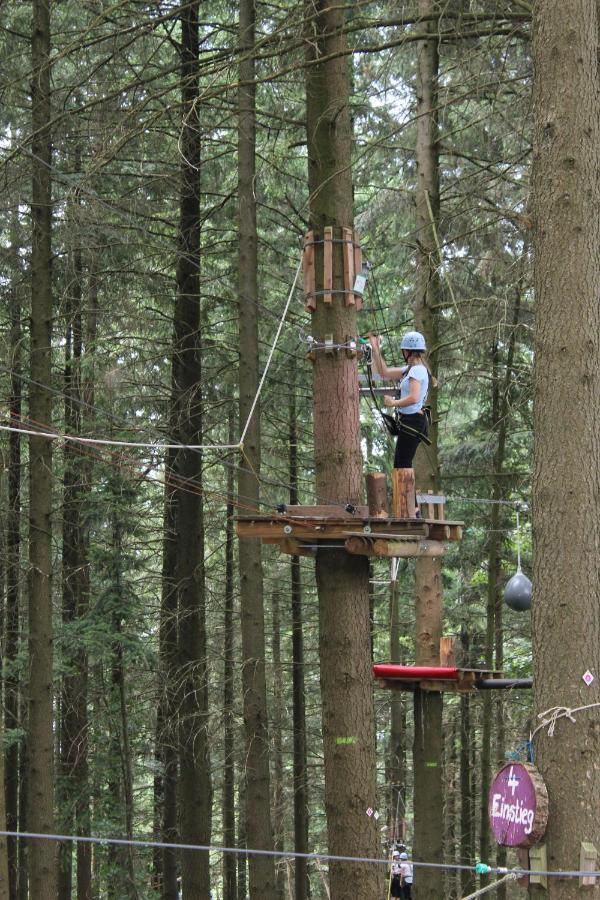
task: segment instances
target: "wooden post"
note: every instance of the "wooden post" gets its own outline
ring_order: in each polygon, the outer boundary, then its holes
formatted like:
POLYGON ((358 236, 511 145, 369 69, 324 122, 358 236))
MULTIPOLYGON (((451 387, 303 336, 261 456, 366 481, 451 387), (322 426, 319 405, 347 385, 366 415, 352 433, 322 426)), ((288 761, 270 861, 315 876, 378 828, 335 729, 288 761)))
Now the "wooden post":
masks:
POLYGON ((369 516, 377 518, 389 518, 387 502, 387 483, 386 474, 381 472, 367 473, 366 478, 367 497, 369 516))
POLYGON ((455 657, 455 638, 452 636, 444 636, 440 638, 440 667, 456 666, 455 657))
POLYGON ((332 303, 333 273, 333 228, 329 226, 324 228, 323 237, 323 253, 324 277, 323 287, 324 291, 323 296, 323 302, 327 304, 332 303))
POLYGON ((316 310, 315 280, 315 264, 314 241, 314 233, 311 229, 305 236, 304 241, 303 266, 305 309, 312 311, 316 310))
POLYGON ((413 468, 392 469, 393 511, 394 518, 415 518, 415 477, 413 468))
POLYGON ((352 291, 355 277, 354 264, 353 239, 354 232, 352 228, 346 227, 342 227, 343 251, 344 288, 346 292, 344 298, 345 306, 355 305, 355 296, 352 291))
MULTIPOLYGON (((354 239, 355 243, 354 250, 354 271, 355 275, 362 272, 362 252, 360 244, 360 239, 358 233, 354 231, 354 239)), ((363 300, 361 295, 355 295, 355 303, 357 311, 361 310, 363 306, 363 300)))

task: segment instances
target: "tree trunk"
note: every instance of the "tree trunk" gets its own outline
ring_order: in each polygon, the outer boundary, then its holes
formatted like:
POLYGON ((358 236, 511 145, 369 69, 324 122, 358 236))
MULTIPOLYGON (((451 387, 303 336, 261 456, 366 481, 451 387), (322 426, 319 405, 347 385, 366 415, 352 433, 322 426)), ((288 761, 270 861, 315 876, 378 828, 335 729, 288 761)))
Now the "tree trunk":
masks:
MULTIPOLYGON (((271 811, 268 718, 266 691, 263 576, 260 542, 242 538, 239 543, 240 593, 242 637, 244 718, 246 737, 246 842, 252 848, 273 850, 271 811)), ((239 261, 239 420, 241 427, 245 427, 259 384, 257 255, 255 158, 256 142, 254 64, 255 0, 240 0, 239 40, 240 50, 238 109, 239 120, 238 143, 239 261)), ((261 454, 260 441, 260 405, 257 405, 246 433, 244 444, 245 459, 239 471, 238 490, 245 503, 258 509, 261 454)), ((273 857, 249 855, 249 895, 272 900, 276 897, 275 870, 273 857)))
MULTIPOLYGON (((223 712, 224 729, 223 748, 224 759, 223 770, 223 795, 222 799, 223 839, 224 845, 231 847, 236 846, 235 810, 235 750, 234 672, 235 637, 234 632, 234 543, 235 539, 233 520, 235 509, 233 501, 234 491, 234 471, 232 467, 227 467, 227 494, 228 500, 226 512, 225 587, 223 633, 224 637, 223 712)), ((223 854, 223 900, 237 900, 237 860, 234 854, 223 854)), ((231 405, 228 420, 228 443, 233 444, 235 437, 235 417, 231 405)))
MULTIPOLYGON (((272 658, 272 684, 273 706, 272 729, 273 751, 273 813, 274 835, 274 849, 279 852, 284 851, 284 799, 283 780, 284 776, 283 757, 283 745, 282 732, 284 715, 283 708, 283 672, 281 656, 281 625, 279 601, 279 594, 276 588, 272 596, 272 638, 271 642, 272 658)), ((276 893, 279 900, 284 900, 285 884, 285 870, 283 865, 278 865, 276 871, 276 893)))
MULTIPOLYGON (((52 576, 52 443, 48 439, 31 436, 29 443, 30 474, 29 541, 29 651, 28 828, 35 833, 54 833, 54 781, 52 576)), ((32 293, 31 324, 31 377, 29 401, 29 418, 44 429, 51 427, 51 351, 52 309, 51 258, 51 235, 52 223, 51 190, 50 25, 49 0, 33 0, 32 62, 32 205, 31 289, 32 293)), ((56 893, 56 845, 49 840, 31 840, 29 846, 30 892, 38 900, 54 900, 56 893)))
MULTIPOLYGON (((472 730, 470 708, 471 695, 463 693, 460 697, 460 793, 461 802, 460 815, 460 857, 462 861, 474 858, 474 848, 472 842, 473 799, 473 787, 471 773, 471 746, 474 739, 474 731, 472 730)), ((474 890, 474 880, 472 872, 465 870, 460 871, 460 886, 462 895, 466 895, 474 890)), ((469 639, 469 631, 464 627, 461 636, 463 665, 470 666, 469 639)))
MULTIPOLYGON (((303 619, 302 614, 302 584, 299 556, 291 556, 292 676, 293 716, 294 851, 300 853, 308 853, 308 826, 309 822, 305 698, 303 619)), ((290 488, 289 501, 292 506, 298 504, 298 472, 296 386, 297 372, 295 358, 292 359, 290 375, 289 426, 289 478, 290 488)), ((307 860, 298 857, 295 861, 294 900, 307 900, 309 893, 307 860)))
MULTIPOLYGON (((417 269, 415 324, 425 336, 434 376, 437 371, 437 308, 439 300, 439 263, 436 236, 439 225, 439 178, 437 102, 438 56, 437 23, 428 19, 435 11, 434 0, 419 0, 419 12, 424 21, 422 27, 433 36, 418 43, 417 96, 417 174, 416 197, 417 269)), ((442 769, 442 726, 443 694, 416 691, 414 696, 415 728, 413 751, 414 779, 414 853, 416 860, 441 859, 443 806, 442 769)), ((443 620, 440 559, 418 559, 416 563, 416 602, 417 606, 416 665, 439 665, 439 641, 443 620)), ((428 397, 432 413, 431 448, 420 447, 414 463, 417 488, 439 490, 439 469, 437 435, 437 389, 432 383, 428 397)), ((424 869, 419 871, 415 889, 419 900, 436 900, 443 895, 443 869, 424 869)))
MULTIPOLYGON (((126 840, 133 840, 133 800, 131 759, 126 701, 126 678, 123 648, 122 621, 127 600, 123 580, 125 565, 123 546, 125 527, 123 519, 122 474, 118 470, 111 480, 111 541, 109 571, 112 612, 112 642, 109 707, 111 715, 111 756, 114 761, 109 781, 109 795, 115 798, 126 840)), ((111 845, 108 849, 108 857, 115 869, 114 876, 109 879, 108 896, 114 900, 137 900, 133 847, 126 845, 111 845)))
MULTIPOLYGON (((180 478, 177 502, 177 552, 176 569, 179 613, 178 634, 180 677, 179 763, 180 769, 179 796, 181 841, 190 844, 209 844, 211 835, 212 791, 208 737, 209 716, 207 675, 203 500, 199 487, 202 482, 202 455, 199 450, 178 450, 176 471, 180 478)), ((181 85, 183 121, 181 135, 181 180, 179 246, 173 363, 177 395, 178 437, 182 444, 200 445, 203 433, 200 347, 201 337, 199 268, 200 254, 200 128, 198 105, 199 1, 182 6, 181 85)), ((182 854, 182 883, 184 897, 206 897, 210 890, 209 854, 187 851, 182 854)))
MULTIPOLYGON (((19 679, 15 669, 19 647, 21 538, 21 436, 11 431, 8 436, 8 497, 6 529, 6 555, 5 672, 4 681, 5 697, 4 730, 16 730, 19 726, 19 679)), ((11 423, 15 424, 21 421, 22 396, 21 339, 21 299, 19 289, 15 284, 9 293, 10 311, 10 393, 8 404, 11 423)), ((19 741, 12 739, 5 752, 5 786, 7 831, 18 831, 19 755, 19 741)), ((16 839, 8 838, 8 857, 10 900, 18 900, 18 852, 16 839)), ((19 261, 19 251, 17 233, 18 218, 15 211, 15 225, 12 246, 14 257, 19 261)))
MULTIPOLYGON (((598 67, 599 9, 597 2, 545 0, 534 7, 534 173, 536 332, 534 382, 534 532, 533 609, 534 709, 536 714, 558 705, 573 708, 596 701, 600 661, 600 570, 597 563, 600 526, 600 429, 600 307, 597 300, 600 277, 600 120, 598 114, 600 79, 598 67), (587 668, 597 677, 590 689, 581 678, 587 668)), ((595 800, 600 794, 600 731, 596 709, 576 714, 576 725, 566 719, 557 722, 553 738, 542 728, 535 737, 536 761, 545 779, 550 799, 550 815, 546 837, 548 869, 578 869, 581 840, 600 846, 600 821, 595 800)), ((547 894, 536 886, 531 893, 566 900, 584 895, 576 879, 549 878, 547 894)))
MULTIPOLYGON (((74 776, 78 789, 75 811, 77 834, 83 836, 91 835, 90 785, 89 780, 89 736, 88 703, 89 665, 86 649, 82 642, 77 658, 78 675, 75 688, 73 725, 77 739, 77 753, 74 770, 74 776)), ((95 374, 92 360, 96 348, 98 300, 97 265, 97 252, 93 249, 90 253, 88 291, 88 306, 85 329, 85 351, 86 363, 85 374, 81 373, 82 409, 89 411, 93 410, 95 398, 95 374)), ((78 556, 79 562, 76 616, 82 621, 88 612, 90 591, 90 534, 89 517, 83 514, 79 518, 79 539, 78 556)), ((77 900, 92 900, 92 846, 86 843, 78 843, 76 848, 77 870, 77 900)), ((93 474, 92 458, 84 457, 79 470, 81 481, 81 496, 90 494, 93 474)))
MULTIPOLYGON (((406 708, 404 699, 400 693, 392 690, 390 701, 390 744, 387 781, 390 791, 390 803, 388 827, 392 839, 397 841, 402 839, 406 802, 406 708)), ((401 641, 401 628, 399 614, 398 582, 394 579, 390 586, 390 604, 391 608, 390 623, 390 662, 398 664, 402 664, 401 641)))
MULTIPOLYGON (((377 809, 377 797, 369 606, 369 567, 367 557, 354 557, 338 549, 318 549, 315 563, 319 601, 319 642, 325 775, 325 803, 330 853, 362 857, 380 856, 378 821, 366 814, 368 809, 377 809)), ((310 223, 317 241, 322 240, 325 227, 332 227, 335 242, 345 237, 341 229, 353 227, 351 160, 352 136, 349 101, 350 75, 343 32, 345 9, 329 0, 307 0, 305 36, 308 67, 306 71, 308 164, 310 200, 310 223)), ((317 352, 313 372, 316 488, 317 502, 359 503, 363 488, 357 360, 345 354, 317 352)), ((332 334, 334 343, 342 344, 357 333, 356 309, 345 302, 342 243, 333 243, 332 303, 323 300, 323 244, 315 243, 316 305, 310 329, 319 343, 332 334)), ((373 897, 383 893, 383 870, 365 863, 332 863, 329 868, 332 900, 347 896, 350 884, 356 897, 373 897)))
MULTIPOLYGON (((157 719, 157 761, 160 766, 160 782, 155 784, 156 806, 160 808, 160 821, 161 841, 168 844, 179 841, 177 817, 177 780, 178 772, 177 749, 177 681, 178 661, 177 584, 176 571, 177 555, 176 514, 177 494, 172 479, 177 451, 169 450, 166 457, 161 609, 159 636, 160 670, 162 674, 157 719)), ((160 888, 162 900, 177 900, 178 894, 177 879, 177 853, 165 847, 161 850, 160 862, 154 867, 155 879, 160 888)), ((176 408, 176 390, 175 381, 172 372, 172 410, 176 408)), ((176 422, 172 422, 172 433, 177 434, 176 422)))
MULTIPOLYGON (((62 834, 89 834, 88 735, 87 708, 87 654, 81 630, 81 622, 88 609, 89 577, 88 532, 82 505, 91 485, 91 463, 69 442, 64 449, 63 537, 62 560, 63 622, 70 639, 64 643, 63 656, 64 674, 61 701, 61 737, 60 746, 63 793, 62 834)), ((70 253, 70 287, 66 302, 65 366, 64 379, 65 413, 65 429, 72 434, 80 433, 82 422, 83 390, 82 368, 83 344, 83 264, 81 247, 77 246, 70 253)), ((89 846, 77 843, 77 900, 90 900, 91 881, 89 875, 89 846)), ((59 896, 71 897, 73 847, 68 842, 59 848, 59 896)), ((76 192, 72 209, 71 229, 74 240, 79 243, 79 196, 76 192)), ((77 172, 82 168, 78 146, 75 162, 77 172)))
MULTIPOLYGON (((241 849, 247 846, 245 826, 246 820, 246 789, 247 783, 245 777, 241 777, 238 782, 238 823, 238 845, 241 849)), ((237 856, 237 900, 247 900, 248 864, 248 857, 242 853, 237 856)))

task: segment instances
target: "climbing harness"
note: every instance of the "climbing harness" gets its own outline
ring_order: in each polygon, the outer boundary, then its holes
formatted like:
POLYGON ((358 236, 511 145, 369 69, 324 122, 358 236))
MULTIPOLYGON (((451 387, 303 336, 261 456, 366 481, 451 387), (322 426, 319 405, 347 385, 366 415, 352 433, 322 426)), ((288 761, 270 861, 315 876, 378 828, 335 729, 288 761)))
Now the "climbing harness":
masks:
MULTIPOLYGON (((365 339, 360 338, 364 356, 367 376, 367 381, 370 393, 377 411, 381 417, 384 426, 388 432, 392 437, 397 437, 402 433, 418 436, 420 441, 427 446, 431 446, 431 441, 427 435, 407 423, 405 418, 402 413, 397 413, 393 416, 382 411, 375 393, 372 378, 372 349, 369 343, 365 339)), ((422 413, 425 415, 429 426, 431 424, 431 413, 429 407, 423 407, 422 413)))

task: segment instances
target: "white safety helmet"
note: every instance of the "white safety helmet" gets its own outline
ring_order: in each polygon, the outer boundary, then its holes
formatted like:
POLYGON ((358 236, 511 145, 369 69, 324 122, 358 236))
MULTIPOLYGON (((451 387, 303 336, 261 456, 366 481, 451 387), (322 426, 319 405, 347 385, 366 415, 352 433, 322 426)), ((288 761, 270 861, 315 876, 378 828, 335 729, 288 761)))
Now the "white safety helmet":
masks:
POLYGON ((400 859, 402 860, 406 860, 410 857, 408 857, 408 853, 404 852, 403 852, 401 853, 400 854, 400 859))
POLYGON ((402 339, 400 346, 401 350, 418 351, 426 351, 426 346, 425 337, 419 331, 410 331, 405 333, 402 339))

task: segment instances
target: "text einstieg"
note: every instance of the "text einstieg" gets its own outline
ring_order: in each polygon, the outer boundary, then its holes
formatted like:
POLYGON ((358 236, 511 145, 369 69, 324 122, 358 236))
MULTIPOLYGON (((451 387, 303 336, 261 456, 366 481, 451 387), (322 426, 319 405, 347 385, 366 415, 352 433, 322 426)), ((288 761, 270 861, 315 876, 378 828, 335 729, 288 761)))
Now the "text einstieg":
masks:
POLYGON ((526 826, 524 830, 526 835, 532 832, 535 815, 535 811, 522 804, 518 798, 514 803, 503 802, 501 804, 502 794, 496 792, 493 796, 491 818, 498 818, 508 823, 513 823, 526 826))

